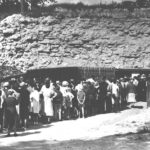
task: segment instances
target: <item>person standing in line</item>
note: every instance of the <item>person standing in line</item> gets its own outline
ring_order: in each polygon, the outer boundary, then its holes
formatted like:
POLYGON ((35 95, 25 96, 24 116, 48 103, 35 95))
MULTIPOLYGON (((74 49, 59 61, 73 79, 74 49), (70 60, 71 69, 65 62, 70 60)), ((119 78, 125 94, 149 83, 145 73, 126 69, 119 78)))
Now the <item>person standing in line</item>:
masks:
POLYGON ((124 81, 125 89, 124 87, 125 100, 127 106, 127 102, 128 94, 127 88, 129 81, 129 77, 125 76, 124 77, 124 81))
POLYGON ((106 109, 106 102, 107 98, 108 84, 106 81, 106 77, 104 77, 106 76, 102 77, 102 81, 100 82, 99 91, 99 113, 105 113, 106 109))
POLYGON ((78 103, 79 115, 80 119, 81 117, 84 118, 85 116, 85 103, 86 95, 84 91, 84 89, 81 89, 77 91, 77 97, 78 103))
POLYGON ((120 93, 121 105, 121 109, 124 109, 126 105, 127 101, 126 103, 126 87, 124 78, 120 78, 120 93))
POLYGON ((56 94, 54 98, 53 96, 53 100, 54 112, 54 119, 57 121, 61 121, 62 119, 62 107, 63 97, 61 92, 60 91, 60 87, 56 85, 55 86, 54 91, 56 94))
POLYGON ((45 79, 45 83, 42 87, 40 93, 41 94, 43 95, 44 105, 44 114, 46 118, 48 124, 49 123, 50 123, 54 115, 53 104, 52 100, 53 102, 53 97, 55 97, 55 93, 52 89, 52 87, 50 87, 50 80, 51 79, 47 78, 45 79))
POLYGON ((87 105, 86 103, 87 107, 87 116, 91 116, 96 114, 95 108, 96 106, 96 89, 95 89, 93 84, 91 82, 87 82, 87 89, 86 96, 87 100, 86 98, 87 102, 86 100, 87 105))
POLYGON ((108 78, 106 81, 108 85, 107 88, 106 102, 106 111, 107 113, 111 113, 112 111, 112 92, 111 94, 112 90, 112 84, 108 78))
POLYGON ((16 106, 18 103, 18 102, 14 96, 13 97, 14 92, 13 94, 14 91, 10 90, 8 90, 8 96, 5 101, 4 108, 5 106, 6 118, 8 125, 8 132, 7 136, 10 136, 11 130, 14 129, 14 136, 17 136, 16 129, 17 113, 16 106))
POLYGON ((38 118, 39 118, 40 104, 39 102, 40 96, 36 85, 32 87, 32 90, 30 94, 30 101, 31 107, 30 105, 31 109, 30 107, 32 114, 32 116, 33 124, 36 125, 39 123, 38 118))
POLYGON ((96 91, 96 101, 95 106, 96 104, 95 109, 95 114, 98 114, 98 110, 99 108, 98 104, 99 96, 99 85, 98 78, 94 86, 96 91))
POLYGON ((149 74, 147 79, 146 86, 146 97, 147 107, 150 107, 150 76, 149 74))
POLYGON ((119 102, 119 86, 117 84, 116 79, 113 79, 112 86, 112 98, 114 102, 113 112, 114 111, 115 112, 119 112, 120 111, 119 102))
POLYGON ((68 110, 67 105, 70 103, 68 103, 70 100, 69 96, 66 94, 70 93, 66 91, 69 91, 67 90, 71 88, 69 88, 69 83, 67 81, 63 81, 62 84, 62 88, 61 86, 60 90, 63 96, 62 110, 62 118, 65 119, 69 119, 67 118, 68 116, 68 110))
POLYGON ((133 78, 130 78, 130 79, 127 86, 127 94, 128 92, 127 100, 127 104, 130 105, 131 105, 131 104, 136 102, 136 96, 135 98, 136 94, 136 89, 134 84, 133 83, 133 78))
POLYGON ((75 90, 76 84, 74 83, 76 83, 74 79, 70 79, 69 86, 71 88, 71 92, 74 96, 73 100, 72 101, 72 105, 71 114, 71 118, 77 118, 78 116, 78 106, 77 95, 76 88, 75 90))
POLYGON ((1 99, 2 113, 2 128, 1 126, 2 130, 3 133, 3 130, 7 128, 6 112, 5 109, 6 111, 5 106, 4 108, 6 101, 5 103, 7 96, 8 98, 8 90, 10 89, 10 85, 9 82, 4 82, 2 86, 3 87, 2 92, 1 99))
POLYGON ((20 112, 20 116, 21 126, 22 126, 24 130, 26 130, 29 117, 29 111, 30 103, 30 99, 29 95, 30 95, 29 91, 27 89, 27 84, 26 86, 25 82, 21 82, 20 85, 20 91, 19 89, 20 97, 20 109, 19 107, 20 112))
MULTIPOLYGON (((82 81, 78 81, 78 83, 75 87, 75 93, 74 91, 75 95, 75 99, 74 103, 76 107, 77 117, 79 117, 79 106, 77 96, 78 91, 81 91, 83 88, 85 91, 84 91, 86 95, 86 88, 87 84, 85 81, 81 80, 82 81)), ((86 116, 86 112, 87 108, 86 110, 86 104, 85 107, 85 114, 86 116)))
POLYGON ((20 105, 19 107, 20 103, 20 97, 19 88, 19 84, 18 84, 16 79, 15 78, 11 78, 10 83, 10 90, 14 91, 13 92, 13 95, 16 99, 18 102, 17 106, 16 104, 17 115, 16 119, 17 119, 16 123, 16 127, 19 128, 20 126, 19 127, 20 123, 20 105))
POLYGON ((145 74, 142 74, 139 81, 138 88, 137 86, 138 89, 139 101, 146 101, 146 78, 145 74))
POLYGON ((64 99, 65 97, 66 111, 66 117, 67 119, 71 119, 71 111, 73 106, 73 102, 72 102, 74 98, 74 96, 71 92, 71 90, 69 87, 66 91, 65 95, 64 99))
POLYGON ((134 76, 133 80, 134 78, 133 85, 134 83, 136 90, 135 88, 136 92, 136 101, 138 101, 138 93, 139 95, 138 91, 139 79, 139 73, 137 76, 134 76))

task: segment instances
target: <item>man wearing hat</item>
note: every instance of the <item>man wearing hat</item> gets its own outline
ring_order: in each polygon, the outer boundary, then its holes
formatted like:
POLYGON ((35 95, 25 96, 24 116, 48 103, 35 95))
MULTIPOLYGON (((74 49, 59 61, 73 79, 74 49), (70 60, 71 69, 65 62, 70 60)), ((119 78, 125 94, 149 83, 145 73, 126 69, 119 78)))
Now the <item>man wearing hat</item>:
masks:
POLYGON ((1 98, 0 103, 0 109, 1 113, 0 111, 0 119, 1 117, 0 121, 1 127, 1 132, 3 132, 3 129, 6 128, 7 122, 6 118, 5 107, 4 108, 5 104, 5 101, 8 96, 8 91, 10 87, 10 86, 9 82, 4 82, 2 86, 3 88, 2 90, 1 88, 1 93, 0 100, 1 98))
POLYGON ((6 136, 10 136, 10 133, 13 128, 14 131, 14 136, 17 136, 16 132, 16 128, 17 114, 16 106, 18 103, 17 99, 13 96, 14 90, 10 90, 12 89, 8 90, 8 96, 5 100, 5 108, 6 118, 8 125, 8 135, 6 136))

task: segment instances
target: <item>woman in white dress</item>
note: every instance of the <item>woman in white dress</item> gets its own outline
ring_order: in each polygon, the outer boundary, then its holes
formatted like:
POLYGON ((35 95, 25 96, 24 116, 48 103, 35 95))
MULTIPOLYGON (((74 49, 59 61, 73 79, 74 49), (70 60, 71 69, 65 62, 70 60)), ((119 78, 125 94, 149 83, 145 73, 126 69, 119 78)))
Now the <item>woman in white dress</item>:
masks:
POLYGON ((51 118, 54 116, 53 104, 52 100, 53 102, 53 97, 55 96, 55 92, 53 90, 50 86, 50 82, 49 78, 46 78, 45 81, 45 85, 43 85, 41 89, 40 94, 42 94, 44 99, 44 113, 47 118, 48 123, 50 123, 51 118))
POLYGON ((40 109, 40 105, 39 100, 40 96, 38 91, 36 87, 34 87, 33 86, 32 91, 30 94, 30 99, 31 107, 31 111, 33 114, 32 118, 33 116, 32 120, 33 118, 33 124, 38 124, 38 118, 40 109))
POLYGON ((136 102, 135 95, 136 97, 136 92, 135 85, 133 83, 133 79, 131 78, 128 83, 127 87, 127 91, 128 95, 127 98, 127 102, 128 104, 135 103, 136 102))

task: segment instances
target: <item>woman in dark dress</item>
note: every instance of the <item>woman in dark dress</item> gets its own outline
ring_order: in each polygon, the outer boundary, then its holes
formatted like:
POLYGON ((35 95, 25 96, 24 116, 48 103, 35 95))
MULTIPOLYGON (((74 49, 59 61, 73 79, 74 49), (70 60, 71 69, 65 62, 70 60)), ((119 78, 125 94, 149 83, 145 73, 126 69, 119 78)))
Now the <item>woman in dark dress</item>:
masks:
POLYGON ((109 99, 110 95, 109 93, 108 95, 108 86, 109 86, 107 82, 106 81, 106 77, 103 77, 101 83, 100 81, 99 92, 99 98, 98 102, 99 108, 99 113, 105 113, 107 107, 107 110, 110 110, 112 108, 108 108, 109 106, 109 104, 108 104, 110 101, 110 97, 109 99), (107 102, 107 106, 106 104, 106 100, 107 102), (108 99, 108 101, 107 101, 107 97, 108 99), (105 109, 105 105, 106 107, 105 109))
POLYGON ((8 125, 8 132, 7 136, 10 136, 10 133, 13 128, 14 130, 14 136, 18 135, 16 133, 16 128, 17 114, 16 106, 18 103, 18 102, 14 96, 13 95, 13 90, 8 90, 8 96, 5 101, 5 108, 6 118, 8 125))
POLYGON ((27 89, 26 84, 22 82, 20 85, 21 88, 19 92, 20 92, 20 116, 21 124, 24 130, 26 130, 27 126, 27 122, 29 117, 29 113, 30 99, 30 94, 28 90, 27 89))

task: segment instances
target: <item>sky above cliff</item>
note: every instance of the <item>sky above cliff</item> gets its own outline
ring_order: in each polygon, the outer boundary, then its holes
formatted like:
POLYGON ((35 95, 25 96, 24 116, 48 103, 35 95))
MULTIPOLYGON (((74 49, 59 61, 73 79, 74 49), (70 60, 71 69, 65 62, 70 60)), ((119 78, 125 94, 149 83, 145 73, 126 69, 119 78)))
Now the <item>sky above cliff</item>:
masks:
MULTIPOLYGON (((128 1, 126 0, 57 0, 57 2, 62 3, 73 3, 84 2, 82 3, 90 5, 95 4, 99 4, 100 2, 103 3, 107 3, 108 4, 114 2, 118 2, 119 3, 123 1, 128 1)), ((137 1, 135 0, 127 0, 130 1, 137 1)))

